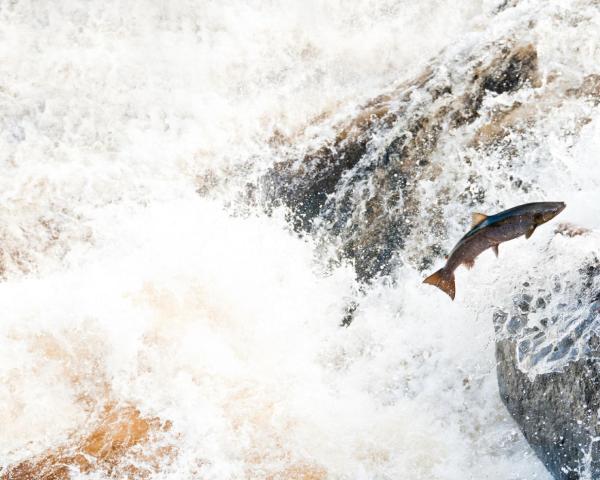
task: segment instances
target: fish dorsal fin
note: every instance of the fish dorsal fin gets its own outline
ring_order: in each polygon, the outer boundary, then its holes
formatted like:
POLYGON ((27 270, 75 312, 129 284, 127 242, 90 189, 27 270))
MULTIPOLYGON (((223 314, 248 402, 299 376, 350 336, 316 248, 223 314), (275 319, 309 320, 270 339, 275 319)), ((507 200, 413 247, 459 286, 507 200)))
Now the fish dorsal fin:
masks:
POLYGON ((481 213, 476 212, 472 214, 472 223, 471 228, 474 228, 488 218, 487 216, 481 213))

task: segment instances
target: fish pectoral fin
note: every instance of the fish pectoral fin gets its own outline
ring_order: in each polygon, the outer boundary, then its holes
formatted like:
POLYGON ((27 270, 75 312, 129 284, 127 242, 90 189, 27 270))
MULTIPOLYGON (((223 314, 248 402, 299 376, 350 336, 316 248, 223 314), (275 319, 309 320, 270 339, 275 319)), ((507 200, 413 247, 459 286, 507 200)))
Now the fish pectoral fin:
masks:
POLYGON ((465 260, 463 263, 467 269, 472 269, 474 266, 475 262, 474 258, 473 260, 465 260))
POLYGON ((476 213, 472 213, 472 223, 471 228, 474 228, 488 218, 487 216, 481 213, 474 212, 476 213))
POLYGON ((493 245, 492 248, 493 252, 494 252, 496 257, 500 256, 499 255, 499 244, 495 244, 497 245, 493 245))
POLYGON ((526 239, 529 239, 532 235, 537 227, 537 225, 531 225, 527 230, 525 236, 526 239))

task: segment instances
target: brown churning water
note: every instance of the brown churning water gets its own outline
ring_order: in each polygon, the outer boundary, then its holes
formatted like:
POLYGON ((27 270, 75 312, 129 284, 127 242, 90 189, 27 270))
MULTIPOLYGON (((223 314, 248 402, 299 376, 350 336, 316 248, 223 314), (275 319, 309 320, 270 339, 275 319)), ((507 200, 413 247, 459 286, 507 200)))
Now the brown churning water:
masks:
POLYGON ((455 282, 454 271, 461 263, 471 269, 474 264, 476 257, 488 248, 492 248, 497 256, 499 244, 523 235, 528 239, 538 226, 549 221, 561 212, 567 205, 563 202, 536 202, 517 206, 490 216, 474 212, 473 217, 472 229, 464 235, 451 252, 444 267, 428 277, 423 282, 438 287, 454 299, 455 295, 455 282))

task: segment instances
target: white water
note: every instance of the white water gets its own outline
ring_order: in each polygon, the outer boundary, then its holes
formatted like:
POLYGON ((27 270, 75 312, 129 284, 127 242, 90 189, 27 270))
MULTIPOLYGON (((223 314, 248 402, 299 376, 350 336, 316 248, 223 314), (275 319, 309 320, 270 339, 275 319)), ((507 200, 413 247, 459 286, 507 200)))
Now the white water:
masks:
MULTIPOLYGON (((107 402, 135 406, 145 416, 171 421, 174 427, 159 440, 174 446, 177 454, 150 478, 186 478, 503 479, 548 479, 497 398, 491 315, 494 305, 510 297, 515 264, 535 261, 530 254, 551 238, 551 228, 526 245, 520 240, 503 249, 498 263, 486 252, 472 273, 458 272, 459 294, 455 303, 421 283, 421 275, 408 267, 398 272, 398 285, 376 284, 365 293, 350 329, 337 326, 357 289, 351 267, 343 266, 324 277, 317 272, 312 243, 291 233, 281 213, 233 218, 223 206, 229 193, 203 199, 196 194, 197 177, 209 168, 221 176, 252 157, 256 171, 274 162, 267 142, 276 129, 302 142, 325 134, 313 120, 321 114, 347 111, 394 82, 413 76, 440 49, 497 29, 522 28, 523 14, 542 15, 534 2, 523 2, 520 11, 491 20, 496 1, 350 2, 178 2, 162 7, 156 2, 0 2, 0 162, 0 239, 6 279, 0 286, 0 467, 55 449, 92 430, 94 418, 107 402)), ((583 108, 592 119, 578 137, 558 136, 535 152, 551 155, 544 167, 516 166, 537 185, 532 196, 549 195, 568 202, 572 220, 598 228, 597 132, 600 118, 595 108, 574 101, 543 127, 549 132, 583 108)), ((560 2, 555 7, 589 15, 579 27, 555 36, 549 10, 530 35, 538 42, 542 70, 560 68, 576 80, 599 64, 593 37, 600 16, 582 2, 560 2)), ((489 202, 523 203, 514 193, 494 193, 491 181, 489 202)), ((73 477, 104 478, 109 474, 99 470, 73 477)), ((458 233, 466 213, 451 225, 458 233)))

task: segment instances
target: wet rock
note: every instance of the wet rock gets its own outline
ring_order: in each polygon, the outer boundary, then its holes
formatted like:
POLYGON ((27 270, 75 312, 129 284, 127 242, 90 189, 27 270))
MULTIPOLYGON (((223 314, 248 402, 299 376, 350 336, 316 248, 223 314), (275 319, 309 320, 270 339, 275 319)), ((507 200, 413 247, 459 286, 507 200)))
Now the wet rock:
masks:
POLYGON ((137 409, 130 407, 119 407, 107 405, 97 423, 89 434, 85 436, 71 438, 67 444, 59 446, 39 456, 28 459, 0 471, 0 480, 69 480, 99 470, 109 478, 148 478, 173 460, 177 453, 174 447, 167 443, 161 445, 157 442, 158 438, 165 435, 171 428, 171 423, 157 418, 144 418, 137 409))
POLYGON ((590 233, 590 230, 584 227, 576 225, 569 223, 564 223, 564 222, 557 225, 554 232, 564 236, 573 237, 584 235, 590 233))
MULTIPOLYGON (((292 156, 276 164, 263 178, 261 189, 269 206, 283 204, 290 208, 294 227, 299 231, 315 232, 335 238, 340 245, 339 256, 353 259, 359 279, 368 280, 379 275, 387 275, 400 260, 399 253, 412 235, 411 243, 422 243, 418 258, 407 257, 420 269, 428 268, 435 259, 444 253, 437 242, 423 244, 418 238, 435 234, 438 238, 443 237, 445 227, 441 208, 449 202, 448 194, 442 192, 434 202, 423 202, 419 189, 423 181, 435 180, 443 169, 443 163, 434 158, 442 139, 468 126, 479 118, 483 100, 486 95, 509 94, 527 86, 539 86, 539 78, 536 49, 532 44, 518 45, 507 41, 485 46, 485 53, 471 54, 466 63, 439 58, 418 77, 367 103, 356 117, 333 127, 338 132, 330 142, 300 156, 292 156), (424 215, 428 216, 430 222, 418 222, 424 215)), ((486 196, 484 190, 466 185, 461 200, 470 205, 482 202, 486 196)))
POLYGON ((348 303, 348 304, 345 309, 344 316, 341 323, 341 326, 347 327, 351 324, 354 318, 354 315, 358 307, 358 303, 353 300, 348 303))
POLYGON ((592 100, 594 104, 600 103, 600 74, 592 74, 585 77, 579 87, 567 90, 567 94, 572 95, 579 98, 588 98, 592 100))
POLYGON ((600 376, 600 365, 596 358, 583 359, 570 363, 564 371, 538 375, 532 382, 516 365, 516 344, 505 339, 496 345, 496 357, 499 365, 498 370, 501 397, 513 417, 519 425, 525 437, 544 464, 556 479, 575 480, 582 478, 585 471, 592 473, 591 479, 600 476, 600 446, 593 439, 600 433, 597 428, 600 397, 597 386, 600 376))
POLYGON ((516 295, 509 312, 500 310, 493 315, 497 334, 496 353, 499 390, 503 402, 537 455, 557 480, 576 480, 586 478, 600 478, 600 390, 598 386, 600 382, 600 303, 597 298, 600 293, 600 264, 596 258, 579 270, 576 282, 565 282, 565 289, 551 294, 544 292, 537 296, 531 288, 525 287, 525 291, 516 295), (548 317, 553 318, 554 322, 548 322, 548 317), (566 305, 564 299, 570 299, 566 305))
POLYGON ((539 86, 538 70, 537 53, 533 45, 527 45, 512 50, 506 49, 506 56, 499 58, 490 66, 486 70, 484 74, 483 89, 491 91, 500 94, 507 92, 512 92, 522 87, 525 82, 529 81, 539 86))

